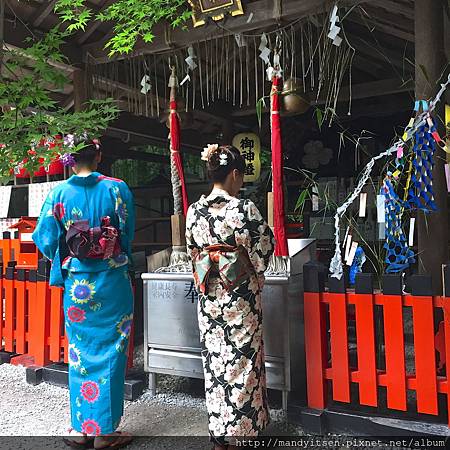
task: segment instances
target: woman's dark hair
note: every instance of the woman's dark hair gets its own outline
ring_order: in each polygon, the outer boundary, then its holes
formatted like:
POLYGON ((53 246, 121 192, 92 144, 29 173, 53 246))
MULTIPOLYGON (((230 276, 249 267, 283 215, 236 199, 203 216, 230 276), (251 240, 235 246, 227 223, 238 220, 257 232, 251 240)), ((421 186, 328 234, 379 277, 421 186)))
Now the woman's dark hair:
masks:
POLYGON ((72 155, 76 163, 80 165, 88 165, 88 166, 92 165, 97 157, 101 151, 99 143, 95 144, 92 140, 83 140, 85 147, 78 152, 77 152, 72 155))
POLYGON ((238 149, 230 145, 226 145, 222 146, 219 146, 217 150, 213 151, 208 160, 207 165, 207 173, 210 180, 215 183, 222 183, 232 171, 236 169, 242 174, 244 174, 246 165, 243 157, 238 149), (220 155, 227 155, 227 165, 220 165, 221 160, 220 155))

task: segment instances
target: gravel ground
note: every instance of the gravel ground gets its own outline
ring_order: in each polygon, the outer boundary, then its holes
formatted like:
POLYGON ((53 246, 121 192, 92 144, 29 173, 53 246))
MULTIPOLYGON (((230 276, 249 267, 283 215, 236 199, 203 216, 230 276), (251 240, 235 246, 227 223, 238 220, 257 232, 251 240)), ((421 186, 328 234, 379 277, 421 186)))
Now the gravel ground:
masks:
MULTIPOLYGON (((202 381, 194 379, 159 375, 157 395, 151 397, 147 390, 136 402, 125 402, 125 413, 119 428, 132 433, 135 439, 126 449, 133 450, 210 450, 212 446, 207 435, 207 419, 202 381)), ((69 427, 69 394, 66 388, 43 383, 34 387, 25 382, 25 367, 2 364, 0 368, 0 450, 34 450, 67 449, 61 438, 66 434, 69 427)), ((293 439, 301 437, 307 439, 315 437, 303 433, 302 428, 286 423, 282 409, 271 409, 272 423, 265 432, 265 436, 282 436, 293 439)), ((143 355, 142 348, 137 348, 134 355, 135 367, 143 366, 143 355)), ((325 447, 309 444, 308 449, 321 449, 325 447)), ((339 438, 343 440, 343 436, 329 435, 327 439, 339 438)), ((306 448, 304 443, 302 447, 288 446, 292 448, 306 448)), ((327 448, 344 448, 327 445, 327 448)), ((377 450, 377 446, 370 449, 377 450)))
MULTIPOLYGON (((164 449, 208 450, 212 448, 208 438, 205 402, 202 396, 203 389, 200 381, 179 377, 159 376, 157 395, 152 397, 147 390, 136 402, 125 402, 125 412, 120 428, 128 431, 137 437, 128 448, 131 450, 144 449, 166 450, 164 449)), ((0 449, 53 449, 66 448, 59 436, 64 436, 69 426, 69 397, 67 388, 42 383, 34 387, 25 382, 25 367, 2 364, 0 370, 0 449)), ((300 435, 302 431, 285 423, 282 410, 271 410, 273 422, 267 434, 300 435)))

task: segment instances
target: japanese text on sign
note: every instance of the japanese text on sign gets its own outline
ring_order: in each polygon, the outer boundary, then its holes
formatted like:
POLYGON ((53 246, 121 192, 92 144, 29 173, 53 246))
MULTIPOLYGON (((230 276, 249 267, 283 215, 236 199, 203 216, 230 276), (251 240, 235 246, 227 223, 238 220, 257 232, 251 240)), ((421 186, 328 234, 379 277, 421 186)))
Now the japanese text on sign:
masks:
POLYGON ((240 133, 233 138, 233 146, 239 149, 246 163, 244 178, 244 182, 253 182, 259 180, 261 168, 260 155, 260 139, 255 133, 240 133))
POLYGON ((193 303, 198 300, 198 294, 195 288, 193 280, 192 282, 186 282, 185 285, 185 298, 189 299, 191 302, 192 303, 193 303))

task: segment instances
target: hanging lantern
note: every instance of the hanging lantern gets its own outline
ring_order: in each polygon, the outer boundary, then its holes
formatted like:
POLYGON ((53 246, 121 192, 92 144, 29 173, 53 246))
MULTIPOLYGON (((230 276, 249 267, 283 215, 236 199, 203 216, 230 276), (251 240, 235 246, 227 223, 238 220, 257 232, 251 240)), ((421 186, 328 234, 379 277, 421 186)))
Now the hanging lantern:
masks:
POLYGON ((306 96, 303 92, 303 87, 301 81, 295 78, 290 78, 285 81, 283 85, 282 98, 282 102, 283 112, 290 115, 301 114, 305 113, 309 109, 310 105, 309 101, 306 96))

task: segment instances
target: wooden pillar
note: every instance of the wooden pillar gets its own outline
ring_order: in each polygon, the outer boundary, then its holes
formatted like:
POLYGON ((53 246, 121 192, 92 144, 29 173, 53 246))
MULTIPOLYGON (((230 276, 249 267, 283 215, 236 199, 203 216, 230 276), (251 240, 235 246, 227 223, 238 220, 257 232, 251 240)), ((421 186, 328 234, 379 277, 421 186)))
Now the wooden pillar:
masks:
MULTIPOLYGON (((417 100, 433 98, 440 87, 441 79, 446 60, 444 49, 444 13, 443 0, 418 0, 414 1, 415 9, 415 91, 417 100)), ((441 279, 441 265, 448 261, 448 249, 449 227, 446 184, 444 168, 445 156, 444 152, 438 148, 435 154, 435 166, 433 170, 433 185, 436 203, 438 210, 431 214, 418 213, 418 226, 419 270, 433 276, 435 293, 442 292, 441 279)), ((435 111, 435 117, 443 117, 444 106, 445 102, 441 102, 435 111)))
POLYGON ((74 107, 74 111, 81 111, 86 108, 87 94, 85 75, 84 70, 80 69, 76 69, 73 73, 73 85, 74 107))

